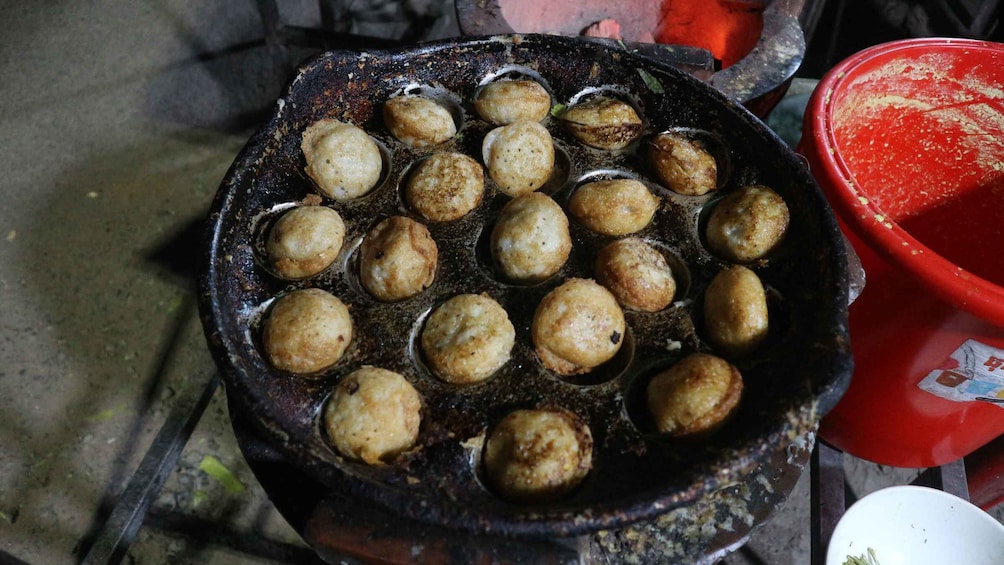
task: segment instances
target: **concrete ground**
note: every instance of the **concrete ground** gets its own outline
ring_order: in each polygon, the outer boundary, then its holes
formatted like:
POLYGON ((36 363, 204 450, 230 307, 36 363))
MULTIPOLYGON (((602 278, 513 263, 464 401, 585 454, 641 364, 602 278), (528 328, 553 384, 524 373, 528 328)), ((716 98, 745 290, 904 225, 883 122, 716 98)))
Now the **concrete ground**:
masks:
MULTIPOLYGON (((255 0, 192 2, 186 0, 77 2, 0 2, 4 30, 0 39, 0 185, 0 511, 0 562, 59 565, 78 562, 170 411, 180 399, 203 387, 215 369, 206 349, 195 306, 191 268, 199 252, 190 228, 201 221, 228 166, 274 101, 297 60, 307 53, 264 46, 261 21, 255 0)), ((302 563, 310 552, 274 509, 238 452, 221 391, 217 391, 127 556, 126 563, 302 563)), ((775 518, 754 534, 749 551, 728 557, 725 563, 805 563, 809 557, 807 473, 775 518)), ((436 2, 403 2, 364 15, 381 21, 362 23, 351 31, 392 37, 418 33, 408 25, 419 15, 432 36, 450 34, 453 14, 436 2)), ((857 461, 852 477, 860 493, 910 478, 911 470, 890 470, 857 461)), ((283 2, 283 18, 289 23, 315 26, 320 17, 315 1, 283 2)))

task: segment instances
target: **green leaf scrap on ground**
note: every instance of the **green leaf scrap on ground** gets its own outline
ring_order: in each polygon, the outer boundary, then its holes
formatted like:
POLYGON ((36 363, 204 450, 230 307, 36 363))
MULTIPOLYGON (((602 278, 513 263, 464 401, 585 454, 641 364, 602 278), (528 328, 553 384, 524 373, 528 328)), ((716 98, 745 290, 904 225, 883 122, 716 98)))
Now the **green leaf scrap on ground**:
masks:
POLYGON ((657 94, 663 94, 665 91, 663 86, 657 78, 644 69, 638 67, 637 71, 648 88, 653 92, 657 94))
POLYGON ((92 422, 102 422, 110 420, 126 409, 126 403, 120 403, 119 405, 113 408, 106 409, 96 413, 89 417, 88 420, 92 422))
POLYGON ((49 467, 54 460, 54 452, 51 451, 38 457, 32 462, 31 469, 33 474, 40 475, 48 471, 49 467))
POLYGON ((20 503, 9 512, 0 511, 0 520, 9 524, 12 525, 16 522, 19 516, 21 509, 20 503))
POLYGON ((176 296, 167 306, 167 313, 173 313, 180 309, 184 302, 184 296, 176 296))
POLYGON ((193 493, 192 502, 192 507, 197 508, 207 500, 209 499, 208 494, 205 490, 198 489, 193 493))
POLYGON ((199 469, 220 483, 226 490, 232 494, 240 494, 244 492, 245 488, 235 474, 231 471, 218 459, 211 455, 204 456, 199 465, 199 469))

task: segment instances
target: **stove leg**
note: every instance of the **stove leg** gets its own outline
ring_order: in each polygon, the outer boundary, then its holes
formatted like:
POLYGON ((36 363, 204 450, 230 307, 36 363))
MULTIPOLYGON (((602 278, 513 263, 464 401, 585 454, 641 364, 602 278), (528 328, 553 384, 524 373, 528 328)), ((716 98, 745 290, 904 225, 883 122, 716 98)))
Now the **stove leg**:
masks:
POLYGON ((961 458, 957 460, 938 467, 933 467, 926 470, 915 479, 912 484, 934 488, 938 489, 968 501, 970 500, 969 494, 968 481, 964 459, 961 458))
POLYGON ((843 452, 836 449, 821 441, 817 441, 816 446, 812 454, 810 467, 811 479, 810 495, 811 561, 811 565, 824 565, 828 544, 837 523, 843 514, 846 506, 844 469, 843 464, 843 452))

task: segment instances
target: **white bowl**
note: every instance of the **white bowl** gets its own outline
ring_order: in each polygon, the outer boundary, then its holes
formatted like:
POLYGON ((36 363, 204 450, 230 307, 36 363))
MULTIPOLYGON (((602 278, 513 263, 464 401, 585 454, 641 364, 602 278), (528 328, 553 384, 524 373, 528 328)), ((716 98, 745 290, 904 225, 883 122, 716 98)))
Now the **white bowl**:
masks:
POLYGON ((879 490, 860 499, 849 508, 836 526, 827 551, 826 565, 843 565, 851 557, 862 557, 871 548, 879 565, 1000 565, 1004 564, 1004 526, 979 508, 960 498, 936 489, 916 486, 896 486, 879 490))

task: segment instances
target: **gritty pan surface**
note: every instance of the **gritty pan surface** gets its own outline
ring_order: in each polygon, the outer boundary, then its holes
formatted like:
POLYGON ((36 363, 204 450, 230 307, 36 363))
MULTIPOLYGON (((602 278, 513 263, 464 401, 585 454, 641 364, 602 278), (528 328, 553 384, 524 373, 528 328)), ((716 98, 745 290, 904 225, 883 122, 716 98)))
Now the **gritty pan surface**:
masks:
POLYGON ((846 390, 851 368, 846 322, 847 274, 844 249, 831 211, 799 159, 757 119, 713 89, 683 73, 615 49, 558 36, 501 36, 424 44, 391 52, 328 52, 302 66, 269 122, 248 142, 224 180, 212 210, 200 294, 203 324, 230 396, 286 458, 336 492, 381 505, 410 518, 473 532, 525 536, 569 535, 622 526, 692 503, 712 491, 741 481, 826 413, 846 390), (628 330, 622 353, 584 378, 566 380, 546 370, 534 354, 528 331, 535 307, 546 293, 569 277, 591 277, 596 251, 609 240, 572 221, 573 254, 558 275, 540 284, 525 286, 509 284, 493 272, 484 242, 506 197, 486 178, 486 197, 472 213, 452 222, 427 224, 441 255, 434 284, 414 298, 386 304, 372 299, 358 284, 356 254, 363 235, 379 220, 391 215, 414 215, 403 201, 399 185, 415 161, 437 150, 458 150, 480 159, 480 144, 490 126, 479 119, 470 102, 477 86, 510 71, 535 78, 550 91, 555 105, 571 105, 580 97, 604 89, 634 103, 646 124, 642 141, 615 153, 587 148, 568 135, 551 115, 542 122, 553 134, 558 156, 554 174, 543 190, 564 206, 572 189, 587 178, 624 176, 641 179, 663 202, 652 223, 638 235, 658 246, 671 262, 681 287, 673 304, 659 313, 626 312, 628 330), (713 436, 692 442, 672 442, 653 435, 642 408, 642 390, 654 373, 693 351, 714 351, 701 334, 701 297, 711 277, 728 263, 709 252, 702 240, 702 221, 719 196, 751 182, 769 185, 784 198, 791 212, 790 232, 777 250, 751 265, 768 288, 772 334, 758 352, 732 360, 745 377, 746 389, 737 415, 713 436), (262 256, 263 233, 280 213, 317 192, 305 174, 300 144, 305 127, 322 118, 334 118, 361 126, 383 149, 385 162, 381 184, 364 198, 321 202, 341 213, 347 227, 346 246, 330 269, 300 282, 274 277, 262 256), (593 468, 581 486, 566 498, 544 504, 515 504, 496 496, 480 479, 480 453, 486 431, 512 409, 555 405, 575 412, 590 426, 594 440, 593 468), (403 374, 423 396, 423 421, 417 447, 386 465, 368 465, 341 458, 326 442, 320 421, 323 406, 337 380, 362 365, 377 365, 403 374), (506 308, 517 332, 511 360, 488 381, 470 386, 449 385, 435 378, 424 365, 414 341, 429 310, 455 294, 484 292, 506 308), (346 355, 335 366, 314 376, 294 375, 274 370, 262 356, 259 325, 275 297, 297 288, 323 288, 348 304, 356 331, 346 355), (643 143, 650 135, 679 129, 701 137, 713 147, 723 171, 719 189, 704 197, 679 196, 658 185, 646 163, 643 143), (455 110, 460 133, 440 147, 417 150, 391 137, 381 119, 382 102, 409 89, 429 94, 455 110))

